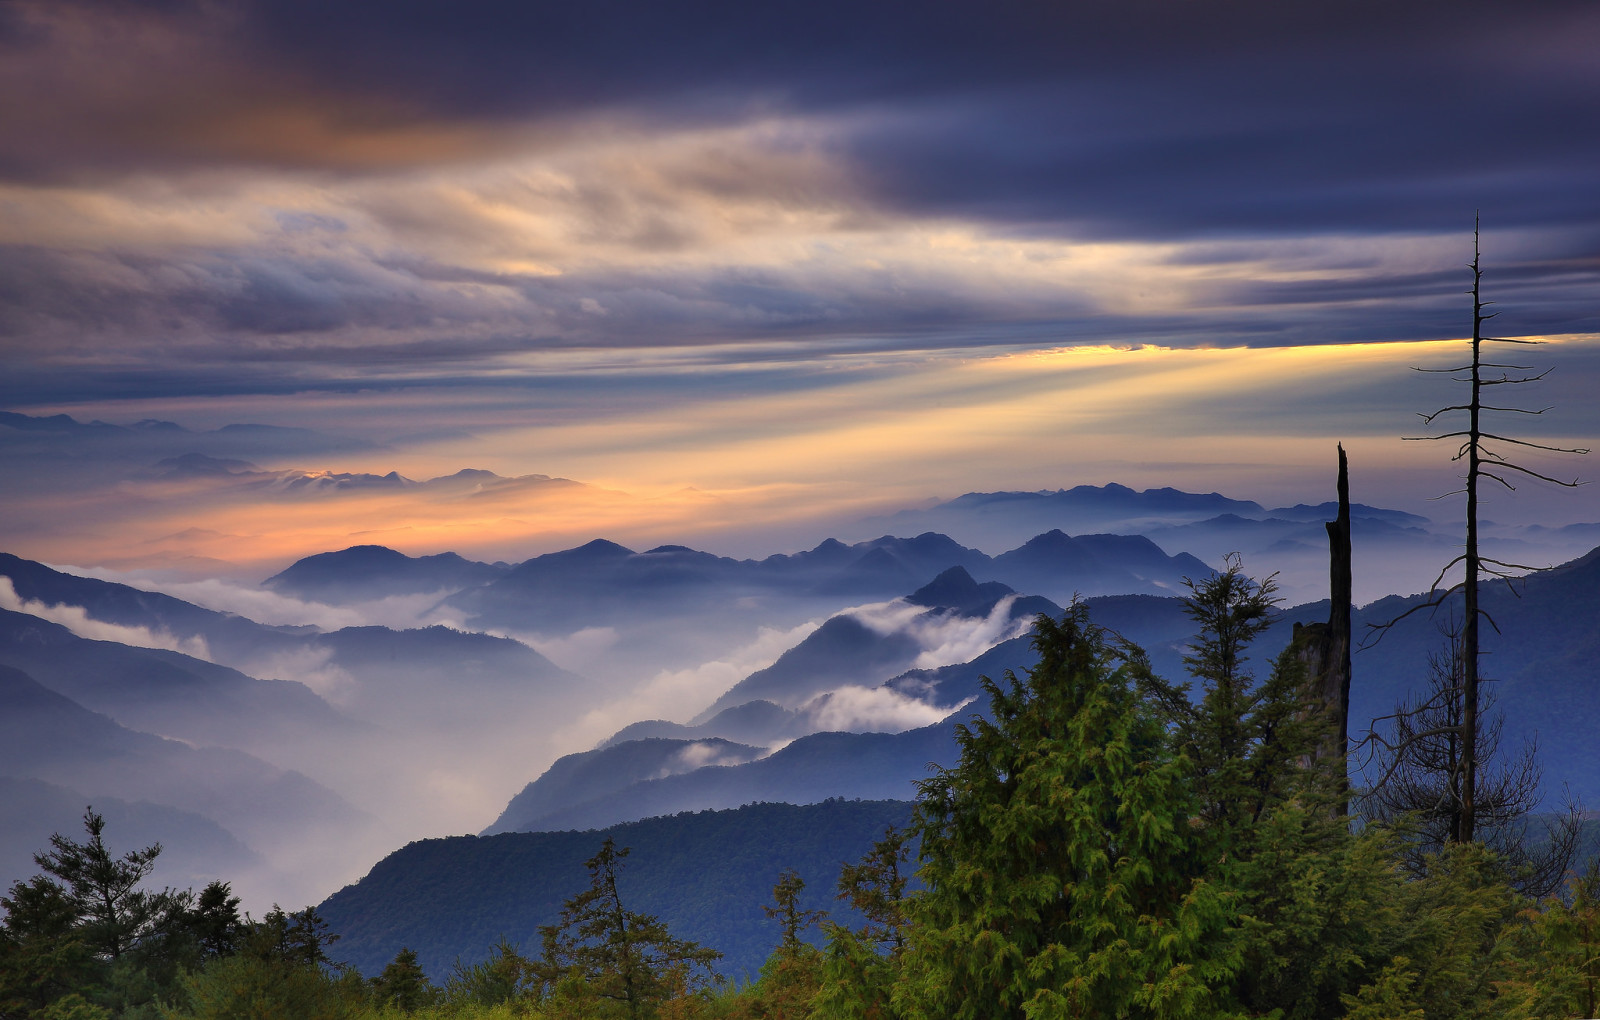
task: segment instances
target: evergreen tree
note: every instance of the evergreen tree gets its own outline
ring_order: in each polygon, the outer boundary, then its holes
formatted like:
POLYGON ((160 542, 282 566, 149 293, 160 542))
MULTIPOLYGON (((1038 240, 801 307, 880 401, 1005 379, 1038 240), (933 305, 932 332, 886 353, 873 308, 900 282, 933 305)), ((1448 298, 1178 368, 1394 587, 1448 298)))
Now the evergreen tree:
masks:
POLYGON ((359 976, 352 971, 337 975, 319 966, 296 963, 280 957, 262 957, 245 951, 230 956, 214 958, 199 970, 182 978, 173 1005, 160 1013, 164 1020, 354 1020, 361 1012, 367 993, 359 976))
POLYGON ((185 920, 201 954, 205 957, 218 957, 231 955, 240 949, 249 927, 239 913, 240 898, 232 894, 230 883, 214 880, 203 889, 185 920))
POLYGON ((1499 989, 1502 997, 1500 1016, 1522 1020, 1543 1017, 1600 1017, 1600 858, 1592 859, 1584 873, 1571 877, 1567 898, 1550 898, 1539 907, 1524 911, 1528 924, 1516 933, 1516 956, 1510 961, 1499 989))
POLYGON ((792 958, 801 955, 803 947, 809 946, 801 937, 803 932, 825 918, 826 911, 801 909, 798 904, 805 883, 796 870, 788 869, 782 873, 773 890, 774 904, 762 907, 766 917, 780 921, 781 939, 777 952, 781 955, 792 958))
POLYGON ((518 948, 502 937, 486 959, 470 965, 457 960, 443 990, 447 1001, 453 1007, 493 1007, 509 1002, 537 989, 539 965, 520 954, 518 948))
POLYGON ((1041 659, 1025 681, 1008 672, 1004 686, 985 679, 993 717, 957 727, 961 762, 921 784, 914 826, 921 839, 923 892, 912 900, 913 931, 895 1004, 908 1016, 991 1020, 1007 1017, 1206 1017, 1229 1012, 1229 983, 1237 968, 1236 912, 1228 894, 1206 878, 1200 838, 1200 805, 1189 785, 1190 763, 1173 755, 1158 713, 1140 697, 1126 659, 1089 621, 1083 607, 1073 607, 1060 623, 1040 616, 1034 638, 1041 659))
POLYGON ((822 954, 802 937, 805 930, 826 917, 826 911, 801 909, 799 904, 804 882, 796 871, 789 869, 782 873, 773 890, 774 903, 762 908, 768 918, 778 920, 780 927, 780 943, 764 964, 758 981, 736 994, 729 1020, 802 1020, 813 1015, 812 1003, 823 985, 822 954))
POLYGON ((904 947, 906 922, 905 909, 905 890, 908 878, 901 870, 909 854, 909 833, 889 825, 884 835, 858 863, 843 865, 838 883, 838 896, 863 915, 867 923, 857 934, 863 940, 897 956, 904 947))
POLYGON ((68 993, 87 991, 104 982, 106 967, 78 930, 79 906, 60 884, 41 875, 25 882, 17 881, 0 901, 6 917, 0 924, 0 1017, 26 1016, 42 1009, 68 993))
POLYGON ((257 959, 281 961, 292 966, 323 967, 333 963, 325 950, 342 936, 330 931, 327 923, 311 905, 290 914, 275 904, 261 921, 250 924, 244 936, 241 951, 257 959))
POLYGON ((1223 571, 1199 582, 1190 580, 1186 610, 1198 629, 1184 662, 1203 692, 1199 704, 1182 703, 1176 713, 1176 737, 1191 766, 1204 820, 1215 835, 1226 840, 1243 833, 1274 804, 1307 791, 1309 782, 1344 764, 1319 762, 1316 754, 1327 726, 1317 699, 1308 697, 1308 678, 1304 663, 1293 647, 1277 658, 1266 680, 1259 683, 1247 667, 1249 646, 1272 622, 1277 599, 1275 577, 1257 581, 1244 574, 1238 555, 1230 555, 1223 571))
POLYGON ((87 808, 83 820, 89 838, 81 843, 58 833, 50 836, 51 849, 34 855, 35 863, 48 875, 62 884, 77 914, 76 932, 94 951, 115 961, 144 939, 151 936, 177 912, 188 906, 181 896, 169 890, 154 892, 138 887, 149 874, 161 849, 160 843, 114 857, 103 841, 104 817, 87 808))
POLYGON ((717 979, 712 967, 721 954, 690 941, 674 938, 658 918, 625 909, 616 883, 617 871, 629 848, 617 849, 613 839, 607 836, 599 852, 585 863, 591 878, 590 888, 565 902, 559 924, 540 927, 544 950, 540 966, 544 985, 559 992, 565 989, 619 1005, 630 1020, 653 1016, 663 1000, 702 988, 717 979))
POLYGON ((907 877, 903 870, 909 853, 911 833, 890 826, 860 862, 843 865, 838 883, 838 896, 863 915, 866 924, 854 931, 832 922, 826 925, 828 940, 821 988, 812 1001, 816 1016, 841 1020, 885 1020, 896 1015, 891 999, 909 927, 906 897, 907 877))
POLYGON ((414 1012, 437 1001, 440 992, 427 978, 419 963, 416 952, 405 946, 376 978, 372 979, 372 999, 379 1007, 392 1007, 406 1013, 414 1012))

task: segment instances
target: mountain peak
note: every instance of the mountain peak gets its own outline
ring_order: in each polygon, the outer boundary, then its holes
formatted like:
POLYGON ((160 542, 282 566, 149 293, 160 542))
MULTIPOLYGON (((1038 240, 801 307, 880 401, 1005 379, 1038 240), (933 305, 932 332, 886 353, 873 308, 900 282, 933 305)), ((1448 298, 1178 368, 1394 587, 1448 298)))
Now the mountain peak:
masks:
POLYGON ((263 587, 302 598, 342 601, 358 600, 386 595, 454 589, 484 583, 503 572, 499 569, 449 553, 415 558, 385 546, 368 544, 305 557, 278 574, 262 582, 263 587))
POLYGON ((997 600, 1014 593, 1014 589, 999 582, 978 583, 964 567, 954 566, 944 571, 927 584, 905 598, 907 602, 932 608, 949 609, 964 613, 989 610, 997 600))

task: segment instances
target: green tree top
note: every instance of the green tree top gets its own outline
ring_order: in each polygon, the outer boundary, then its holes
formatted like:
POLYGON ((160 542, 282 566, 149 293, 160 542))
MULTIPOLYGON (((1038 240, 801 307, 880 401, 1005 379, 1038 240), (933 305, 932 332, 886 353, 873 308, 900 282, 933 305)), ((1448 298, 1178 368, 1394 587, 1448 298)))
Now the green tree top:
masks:
POLYGON ((1058 623, 1041 615, 1034 631, 1040 662, 1022 681, 1008 671, 1003 685, 985 679, 993 721, 979 717, 957 729, 961 761, 922 783, 914 826, 921 838, 923 892, 910 901, 914 926, 900 1002, 912 1016, 992 1020, 1004 1017, 1102 1016, 1201 1017, 1225 1013, 1227 980, 1236 966, 1231 898, 1204 877, 1197 802, 1187 782, 1189 765, 1171 751, 1162 717, 1139 695, 1127 654, 1112 646, 1076 605, 1058 623))
POLYGON ((123 956, 141 940, 150 937, 173 912, 186 906, 181 895, 168 890, 157 892, 138 888, 153 868, 161 849, 159 843, 115 857, 103 842, 104 817, 87 807, 83 818, 88 840, 80 842, 58 833, 51 835, 49 850, 34 854, 34 861, 47 875, 62 883, 78 916, 77 930, 84 941, 97 952, 114 960, 123 956))
POLYGON ((691 941, 676 939, 656 916, 626 910, 617 887, 617 871, 630 849, 618 849, 609 835, 596 855, 587 861, 591 887, 565 902, 558 924, 540 927, 544 954, 539 966, 545 987, 554 991, 578 982, 587 994, 622 1005, 631 1020, 653 1016, 660 1001, 705 986, 718 978, 711 967, 722 954, 691 941))

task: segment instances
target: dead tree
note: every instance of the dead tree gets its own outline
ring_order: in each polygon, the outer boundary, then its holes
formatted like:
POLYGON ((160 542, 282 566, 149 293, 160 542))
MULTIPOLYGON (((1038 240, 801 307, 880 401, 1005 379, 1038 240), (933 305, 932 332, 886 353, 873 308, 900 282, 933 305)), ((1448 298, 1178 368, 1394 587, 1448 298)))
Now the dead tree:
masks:
POLYGON ((1459 799, 1459 810, 1453 811, 1452 842, 1473 841, 1477 824, 1479 791, 1480 621, 1495 622, 1480 608, 1480 584, 1485 577, 1504 580, 1514 593, 1514 579, 1534 567, 1482 556, 1479 546, 1478 513, 1481 486, 1486 479, 1514 491, 1513 477, 1529 477, 1569 488, 1579 482, 1555 478, 1512 460, 1509 448, 1587 455, 1588 449, 1556 447, 1491 432, 1484 428, 1484 414, 1541 415, 1547 410, 1484 403, 1484 392, 1488 387, 1530 384, 1543 379, 1549 373, 1529 366, 1483 360, 1484 344, 1535 345, 1541 341, 1484 336, 1484 324, 1499 313, 1486 313, 1487 302, 1483 301, 1480 234, 1475 220, 1472 272, 1473 330, 1469 363, 1444 369, 1418 368, 1423 372, 1449 374, 1470 387, 1468 401, 1419 415, 1427 426, 1446 415, 1466 414, 1466 427, 1434 436, 1403 437, 1408 441, 1457 440, 1460 444, 1451 461, 1466 461, 1464 487, 1439 496, 1466 495, 1466 533, 1463 553, 1446 564, 1432 585, 1430 598, 1393 619, 1375 626, 1374 640, 1405 618, 1423 610, 1434 610, 1459 593, 1464 606, 1461 624, 1460 719, 1449 724, 1460 737, 1460 754, 1451 767, 1458 772, 1451 787, 1459 799), (1462 567, 1462 579, 1441 588, 1457 566, 1462 567))
POLYGON ((1430 656, 1428 690, 1398 704, 1393 714, 1379 721, 1391 723, 1392 735, 1378 746, 1375 763, 1379 778, 1361 805, 1366 818, 1400 825, 1410 833, 1405 860, 1412 872, 1425 874, 1432 856, 1457 837, 1467 802, 1461 787, 1470 771, 1478 786, 1471 801, 1477 838, 1493 849, 1513 884, 1525 894, 1540 899, 1559 888, 1581 844, 1582 812, 1570 803, 1565 815, 1543 825, 1543 833, 1534 834, 1529 817, 1540 801, 1541 774, 1535 740, 1526 740, 1519 754, 1502 757, 1500 747, 1504 718, 1487 686, 1478 709, 1472 769, 1462 760, 1469 751, 1464 737, 1465 687, 1462 681, 1466 660, 1463 629, 1454 618, 1440 628, 1445 637, 1444 649, 1430 656))
POLYGON ((1338 815, 1348 815, 1348 788, 1347 767, 1352 638, 1352 580, 1348 462, 1341 443, 1338 447, 1338 510, 1336 520, 1325 523, 1330 545, 1330 613, 1327 623, 1295 624, 1291 644, 1306 667, 1317 707, 1327 720, 1326 735, 1315 753, 1315 760, 1340 770, 1338 815))

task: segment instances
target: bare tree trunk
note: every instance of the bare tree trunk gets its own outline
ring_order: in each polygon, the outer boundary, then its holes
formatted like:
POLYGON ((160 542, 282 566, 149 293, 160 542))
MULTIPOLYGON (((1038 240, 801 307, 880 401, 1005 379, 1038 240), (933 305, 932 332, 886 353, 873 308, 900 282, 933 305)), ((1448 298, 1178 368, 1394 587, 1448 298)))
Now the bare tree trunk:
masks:
MULTIPOLYGON (((1334 713, 1326 756, 1342 764, 1348 752, 1348 724, 1350 697, 1352 636, 1352 581, 1350 505, 1347 456, 1340 443, 1338 450, 1339 469, 1337 486, 1339 507, 1336 521, 1325 523, 1330 542, 1330 614, 1327 627, 1322 634, 1320 691, 1323 701, 1334 713)), ((1342 816, 1348 814, 1348 777, 1341 774, 1338 813, 1342 816)))
MULTIPOLYGON (((1484 324, 1497 313, 1486 313, 1482 293, 1481 236, 1475 219, 1472 297, 1474 318, 1470 363, 1447 368, 1422 368, 1418 371, 1451 375, 1470 386, 1469 399, 1419 416, 1428 427, 1442 416, 1465 412, 1466 427, 1438 435, 1403 437, 1408 441, 1444 440, 1461 442, 1451 461, 1466 461, 1465 486, 1445 495, 1466 494, 1466 526, 1463 553, 1446 564, 1434 582, 1430 597, 1374 628, 1375 640, 1402 620, 1420 611, 1434 611, 1460 593, 1464 603, 1460 634, 1459 678, 1448 688, 1449 704, 1459 710, 1444 721, 1449 733, 1447 773, 1442 777, 1450 803, 1449 841, 1465 843, 1477 839, 1480 817, 1493 828, 1496 823, 1495 795, 1480 788, 1480 761, 1492 747, 1481 722, 1480 649, 1482 613, 1480 591, 1483 576, 1505 580, 1508 585, 1521 573, 1537 568, 1481 555, 1478 517, 1481 483, 1486 478, 1514 491, 1513 473, 1565 487, 1575 487, 1580 482, 1557 478, 1514 461, 1511 455, 1517 449, 1584 455, 1588 448, 1566 448, 1484 431, 1483 412, 1538 416, 1549 410, 1483 402, 1484 389, 1494 386, 1514 386, 1537 382, 1549 374, 1526 365, 1484 361, 1484 344, 1537 345, 1541 340, 1484 336, 1484 324), (1459 583, 1444 585, 1445 578, 1460 563, 1464 575, 1459 583)), ((1394 764, 1403 763, 1417 741, 1440 735, 1443 731, 1416 733, 1386 747, 1394 764)), ((1373 731, 1366 739, 1384 743, 1373 731)), ((1391 778, 1392 766, 1378 785, 1391 778)))
POLYGON ((1462 776, 1459 831, 1454 835, 1458 843, 1472 842, 1475 828, 1475 812, 1480 631, 1479 590, 1480 562, 1478 544, 1478 484, 1481 471, 1481 431, 1480 422, 1482 379, 1483 303, 1481 299, 1481 257, 1476 224, 1473 272, 1474 333, 1472 341, 1471 386, 1467 445, 1468 467, 1466 482, 1466 532, 1463 593, 1464 603, 1462 694, 1462 776))

